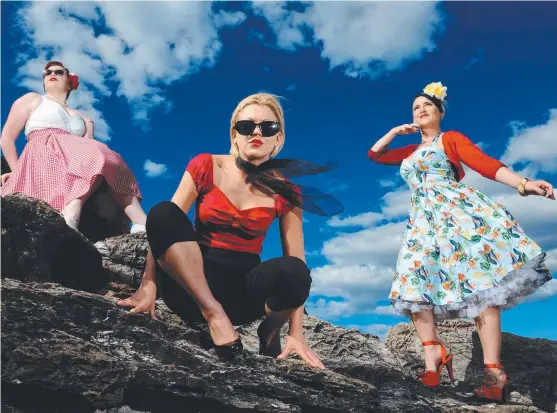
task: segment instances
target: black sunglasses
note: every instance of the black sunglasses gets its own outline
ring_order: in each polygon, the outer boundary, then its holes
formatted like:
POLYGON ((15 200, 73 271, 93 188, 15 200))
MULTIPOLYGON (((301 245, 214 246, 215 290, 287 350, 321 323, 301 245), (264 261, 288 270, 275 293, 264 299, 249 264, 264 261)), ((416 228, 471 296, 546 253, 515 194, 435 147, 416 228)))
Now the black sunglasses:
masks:
POLYGON ((53 70, 47 69, 43 71, 43 77, 45 76, 49 76, 52 74, 54 74, 58 76, 61 76, 67 73, 67 69, 61 69, 53 70))
POLYGON ((257 123, 251 120, 241 120, 236 122, 234 129, 240 134, 245 136, 252 135, 257 127, 259 127, 262 137, 269 137, 273 136, 279 132, 281 128, 279 122, 273 121, 265 121, 257 123))

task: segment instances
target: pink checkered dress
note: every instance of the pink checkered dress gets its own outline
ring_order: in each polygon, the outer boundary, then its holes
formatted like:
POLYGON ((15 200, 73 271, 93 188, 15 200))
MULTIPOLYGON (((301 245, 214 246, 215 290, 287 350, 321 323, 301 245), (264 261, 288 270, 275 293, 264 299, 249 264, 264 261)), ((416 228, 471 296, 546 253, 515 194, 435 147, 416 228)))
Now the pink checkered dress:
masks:
POLYGON ((132 195, 141 199, 139 188, 135 177, 120 155, 110 149, 104 144, 96 140, 74 135, 62 129, 47 128, 33 131, 29 134, 27 143, 15 169, 1 190, 2 197, 14 193, 23 193, 28 196, 45 201, 60 212, 71 201, 88 193, 97 176, 102 176, 110 188, 116 192, 126 195, 132 195))

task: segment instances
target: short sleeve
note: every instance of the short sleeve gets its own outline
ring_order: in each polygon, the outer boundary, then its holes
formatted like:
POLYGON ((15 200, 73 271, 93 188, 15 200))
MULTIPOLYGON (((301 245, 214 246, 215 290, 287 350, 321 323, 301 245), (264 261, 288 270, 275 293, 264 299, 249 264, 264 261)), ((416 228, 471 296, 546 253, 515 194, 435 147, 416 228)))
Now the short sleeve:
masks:
POLYGON ((213 174, 213 160, 211 154, 199 154, 190 161, 186 168, 192 177, 198 193, 203 193, 209 190, 212 184, 213 174))

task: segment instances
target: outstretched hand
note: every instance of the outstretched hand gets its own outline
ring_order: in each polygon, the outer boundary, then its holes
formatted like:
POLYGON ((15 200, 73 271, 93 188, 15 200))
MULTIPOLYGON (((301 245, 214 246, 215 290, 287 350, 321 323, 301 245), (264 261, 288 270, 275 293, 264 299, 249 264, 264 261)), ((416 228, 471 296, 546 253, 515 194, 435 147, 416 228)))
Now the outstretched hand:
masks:
POLYGON ((129 313, 134 313, 149 312, 153 320, 157 319, 155 313, 156 291, 156 285, 153 281, 147 283, 142 283, 138 290, 130 297, 126 299, 118 301, 117 305, 124 307, 132 307, 129 313))
POLYGON ((325 369, 325 367, 317 355, 312 351, 304 337, 298 338, 288 335, 286 338, 286 344, 283 351, 276 359, 284 359, 291 354, 298 354, 306 363, 312 367, 321 369, 325 369))
POLYGON ((528 181, 525 186, 525 189, 528 193, 546 197, 546 198, 555 200, 555 196, 553 186, 549 183, 545 181, 541 180, 537 180, 535 181, 528 181))

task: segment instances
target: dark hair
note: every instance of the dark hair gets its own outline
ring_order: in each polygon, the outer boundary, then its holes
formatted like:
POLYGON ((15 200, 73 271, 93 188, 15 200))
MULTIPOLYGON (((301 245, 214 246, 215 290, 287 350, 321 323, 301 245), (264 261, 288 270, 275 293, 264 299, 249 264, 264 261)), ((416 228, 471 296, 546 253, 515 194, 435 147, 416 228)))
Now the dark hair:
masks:
MULTIPOLYGON (((66 68, 63 63, 62 63, 58 61, 50 61, 45 65, 44 70, 48 70, 50 67, 55 66, 60 66, 65 69, 66 73, 66 74, 68 77, 68 81, 70 84, 71 87, 71 82, 69 82, 69 69, 66 68)), ((67 93, 66 98, 67 100, 72 90, 70 87, 70 89, 67 93)), ((46 92, 46 89, 44 85, 44 80, 43 82, 43 88, 46 92)))
POLYGON ((421 93, 417 95, 416 95, 415 99, 421 96, 424 97, 429 100, 438 108, 441 113, 444 113, 445 110, 443 101, 434 96, 429 95, 425 93, 421 93))

